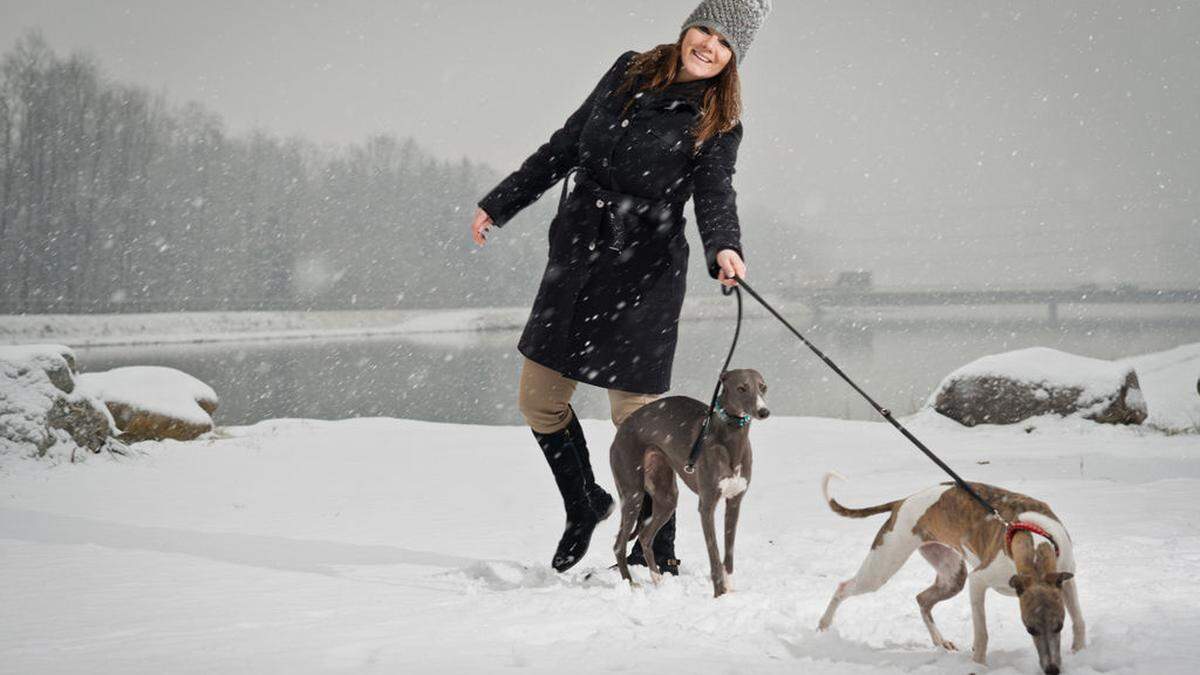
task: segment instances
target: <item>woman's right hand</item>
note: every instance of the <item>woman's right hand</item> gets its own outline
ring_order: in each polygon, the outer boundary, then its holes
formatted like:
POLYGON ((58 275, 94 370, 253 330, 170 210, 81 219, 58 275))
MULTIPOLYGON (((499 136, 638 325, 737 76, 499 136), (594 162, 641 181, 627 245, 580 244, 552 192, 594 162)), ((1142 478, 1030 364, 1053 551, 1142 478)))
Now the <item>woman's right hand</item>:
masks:
POLYGON ((481 208, 477 207, 471 227, 472 235, 473 239, 476 244, 481 246, 485 244, 486 240, 486 236, 493 224, 492 218, 481 208))

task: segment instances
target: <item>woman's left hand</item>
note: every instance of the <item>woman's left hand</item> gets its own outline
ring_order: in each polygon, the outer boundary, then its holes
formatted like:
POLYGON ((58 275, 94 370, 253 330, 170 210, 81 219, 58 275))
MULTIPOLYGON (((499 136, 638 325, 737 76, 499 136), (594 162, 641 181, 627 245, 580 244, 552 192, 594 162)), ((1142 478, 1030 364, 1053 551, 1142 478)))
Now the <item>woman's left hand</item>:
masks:
POLYGON ((718 276, 718 280, 724 285, 728 287, 736 286, 737 282, 733 277, 745 278, 746 270, 745 264, 737 251, 730 249, 723 249, 716 254, 716 261, 720 269, 718 276))

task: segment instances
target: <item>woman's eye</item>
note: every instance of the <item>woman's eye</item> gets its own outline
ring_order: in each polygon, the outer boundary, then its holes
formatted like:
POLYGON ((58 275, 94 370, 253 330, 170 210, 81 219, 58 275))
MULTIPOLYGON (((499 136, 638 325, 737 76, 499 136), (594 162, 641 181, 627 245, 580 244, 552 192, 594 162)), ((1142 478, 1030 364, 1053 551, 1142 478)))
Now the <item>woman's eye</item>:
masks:
POLYGON ((711 34, 711 32, 707 27, 703 26, 699 26, 698 29, 704 33, 707 34, 711 34))
POLYGON ((730 43, 726 40, 723 39, 719 41, 722 45, 728 49, 732 49, 730 43))

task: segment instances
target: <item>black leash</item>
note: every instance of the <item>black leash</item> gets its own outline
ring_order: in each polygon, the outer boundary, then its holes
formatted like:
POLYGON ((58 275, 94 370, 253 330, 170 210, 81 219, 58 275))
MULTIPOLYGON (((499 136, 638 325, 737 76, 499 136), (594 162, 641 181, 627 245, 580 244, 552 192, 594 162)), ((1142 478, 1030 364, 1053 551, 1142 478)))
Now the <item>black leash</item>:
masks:
MULTIPOLYGON (((830 359, 796 329, 740 277, 734 276, 738 284, 735 289, 742 288, 761 304, 869 403, 872 407, 940 468, 953 478, 957 484, 1001 522, 1007 525, 1008 521, 1002 517, 998 511, 972 488, 954 471, 908 430, 894 418, 890 410, 881 406, 861 388, 830 359)), ((699 437, 693 447, 686 469, 692 471, 708 419, 706 418, 699 437)), ((740 329, 742 312, 740 292, 738 298, 738 332, 740 329)), ((714 391, 713 404, 716 400, 716 392, 714 391)), ((709 418, 713 409, 710 404, 709 418)), ((729 358, 723 369, 728 367, 729 358)), ((734 341, 736 345, 737 332, 734 341)))
POLYGON ((739 337, 743 316, 742 299, 740 290, 737 286, 729 287, 722 286, 721 290, 724 295, 736 294, 737 302, 737 319, 734 337, 728 354, 713 392, 707 414, 704 419, 699 433, 693 444, 684 468, 686 473, 690 474, 695 472, 694 467, 701 451, 701 443, 713 414, 721 387, 721 377, 727 371, 739 337))

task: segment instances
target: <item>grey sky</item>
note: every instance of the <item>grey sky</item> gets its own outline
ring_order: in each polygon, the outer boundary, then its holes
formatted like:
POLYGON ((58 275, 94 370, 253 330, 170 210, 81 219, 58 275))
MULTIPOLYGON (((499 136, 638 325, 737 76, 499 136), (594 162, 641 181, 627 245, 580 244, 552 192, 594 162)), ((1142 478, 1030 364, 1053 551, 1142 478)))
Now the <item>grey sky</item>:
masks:
MULTIPOLYGON (((986 274, 1011 273, 1014 285, 1049 265, 1071 267, 1062 257, 1083 251, 1075 269, 1059 269, 1063 281, 1188 280, 1200 248, 1196 221, 1200 160, 1200 2, 1070 0, 1064 2, 781 0, 752 47, 743 72, 746 132, 736 183, 749 212, 784 229, 760 226, 778 238, 799 228, 830 246, 824 258, 831 267, 885 267, 894 280, 932 275, 916 241, 942 243, 947 260, 972 247, 1003 251, 1013 261, 986 274)), ((465 155, 510 171, 566 118, 618 53, 672 40, 695 0, 627 1, 517 0, 502 2, 340 2, 115 0, 102 2, 0 0, 0 43, 6 50, 26 28, 38 26, 57 51, 87 50, 116 78, 165 89, 173 101, 198 100, 221 114, 235 131, 254 127, 336 143, 354 142, 377 130, 415 136, 426 148, 450 159, 465 155)))

